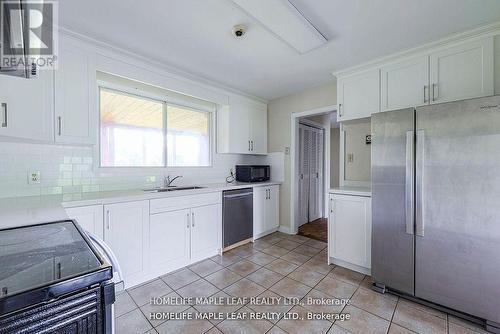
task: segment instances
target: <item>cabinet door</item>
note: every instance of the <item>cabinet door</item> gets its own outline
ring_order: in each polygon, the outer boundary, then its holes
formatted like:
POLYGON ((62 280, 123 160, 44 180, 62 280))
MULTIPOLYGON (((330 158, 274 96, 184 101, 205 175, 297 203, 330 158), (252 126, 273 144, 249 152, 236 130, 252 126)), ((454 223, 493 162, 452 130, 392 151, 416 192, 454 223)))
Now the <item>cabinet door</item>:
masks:
POLYGON ((104 231, 103 210, 103 205, 93 205, 91 206, 87 206, 70 208, 66 208, 66 212, 69 218, 76 220, 79 225, 85 230, 95 234, 102 239, 104 231))
POLYGON ((380 112, 380 86, 379 69, 376 69, 349 76, 339 78, 337 82, 338 110, 338 120, 341 121, 370 117, 372 113, 380 112))
POLYGON ((403 108, 419 106, 429 103, 429 98, 430 94, 429 87, 429 57, 426 55, 405 60, 405 61, 385 66, 381 68, 381 111, 395 110, 403 108))
POLYGON ((1 106, 0 113, 0 135, 12 137, 45 141, 53 141, 53 112, 54 108, 53 95, 54 72, 51 70, 40 70, 39 77, 33 79, 29 79, 0 75, 0 102, 1 106))
POLYGON ((230 104, 229 111, 229 153, 239 153, 246 154, 250 153, 251 148, 250 137, 250 115, 248 106, 242 103, 236 101, 230 104))
POLYGON ((257 107, 250 112, 251 124, 251 154, 267 154, 267 108, 259 108, 257 107))
POLYGON ((370 198, 366 197, 341 195, 334 195, 333 200, 333 220, 330 225, 332 229, 329 240, 332 257, 361 267, 370 268, 371 262, 371 203, 370 198))
POLYGON ((266 201, 266 223, 265 221, 266 228, 266 232, 268 232, 277 229, 279 226, 279 186, 275 185, 268 188, 268 198, 266 201))
POLYGON ((493 75, 494 71, 493 60, 493 38, 490 37, 480 40, 460 45, 440 51, 435 52, 430 55, 431 91, 431 103, 441 103, 451 101, 493 95, 494 93, 494 80, 493 75))
POLYGON ((221 237, 222 225, 222 208, 220 204, 213 205, 191 208, 191 261, 194 262, 216 254, 222 247, 221 237))
POLYGON ((112 204, 104 206, 105 216, 105 221, 104 240, 109 246, 116 256, 122 269, 124 276, 125 286, 128 287, 140 283, 147 272, 147 248, 149 237, 149 201, 139 201, 135 202, 129 202, 112 204))
POLYGON ((258 239, 264 235, 266 230, 266 211, 267 193, 268 195, 267 187, 254 187, 253 192, 253 233, 254 239, 258 239))
POLYGON ((94 57, 79 44, 64 37, 61 41, 59 49, 58 68, 55 75, 55 138, 56 142, 81 144, 82 143, 91 144, 95 142, 95 133, 93 130, 97 125, 95 117, 92 116, 98 112, 91 112, 95 107, 97 102, 95 93, 96 79, 94 57))
POLYGON ((189 263, 190 241, 190 209, 181 210, 159 213, 150 216, 150 224, 149 251, 150 267, 153 275, 160 275, 185 265, 189 263))

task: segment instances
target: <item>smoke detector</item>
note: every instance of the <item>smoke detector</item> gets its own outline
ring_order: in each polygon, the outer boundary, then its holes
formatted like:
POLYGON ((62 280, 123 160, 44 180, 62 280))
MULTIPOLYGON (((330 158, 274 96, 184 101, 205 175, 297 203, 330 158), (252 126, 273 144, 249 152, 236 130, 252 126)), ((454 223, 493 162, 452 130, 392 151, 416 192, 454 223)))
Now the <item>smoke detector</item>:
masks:
POLYGON ((233 27, 232 30, 233 35, 237 38, 241 38, 246 32, 246 27, 243 25, 237 25, 233 27))

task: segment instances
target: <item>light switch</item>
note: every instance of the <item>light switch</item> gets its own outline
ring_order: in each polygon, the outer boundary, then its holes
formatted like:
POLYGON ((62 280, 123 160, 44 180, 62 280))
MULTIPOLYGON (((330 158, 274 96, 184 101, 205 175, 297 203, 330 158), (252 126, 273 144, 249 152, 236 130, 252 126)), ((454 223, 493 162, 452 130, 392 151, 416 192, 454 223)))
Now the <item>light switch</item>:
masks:
POLYGON ((40 184, 40 182, 41 176, 40 171, 29 171, 28 174, 28 184, 40 184))

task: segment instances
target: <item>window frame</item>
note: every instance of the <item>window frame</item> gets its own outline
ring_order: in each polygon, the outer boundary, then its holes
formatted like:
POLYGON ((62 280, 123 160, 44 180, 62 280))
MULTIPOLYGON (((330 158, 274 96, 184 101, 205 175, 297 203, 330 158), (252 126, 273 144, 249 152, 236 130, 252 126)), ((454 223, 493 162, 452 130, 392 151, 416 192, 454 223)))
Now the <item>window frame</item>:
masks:
MULTIPOLYGON (((97 170, 106 170, 115 169, 136 171, 139 169, 148 169, 152 170, 165 169, 190 169, 213 168, 214 164, 214 142, 215 131, 214 126, 215 122, 214 119, 216 111, 176 99, 170 99, 166 96, 151 93, 144 90, 108 82, 107 81, 97 80, 97 129, 97 143, 98 147, 94 152, 94 159, 97 170), (164 164, 161 166, 103 166, 101 160, 101 100, 101 90, 105 90, 121 94, 161 103, 163 116, 163 156, 164 164), (209 128, 209 164, 202 166, 168 166, 168 153, 167 132, 168 128, 167 113, 168 106, 174 106, 208 114, 209 128)), ((130 84, 133 85, 132 79, 130 84)))

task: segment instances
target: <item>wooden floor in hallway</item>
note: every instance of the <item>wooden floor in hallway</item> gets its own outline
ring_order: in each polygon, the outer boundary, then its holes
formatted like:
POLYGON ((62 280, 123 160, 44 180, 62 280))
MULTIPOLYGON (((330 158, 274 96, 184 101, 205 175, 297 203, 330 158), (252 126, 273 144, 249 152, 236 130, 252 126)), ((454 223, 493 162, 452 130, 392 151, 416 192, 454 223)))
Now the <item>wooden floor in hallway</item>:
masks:
POLYGON ((327 242, 328 231, 327 230, 327 218, 321 218, 305 224, 299 227, 298 234, 309 238, 325 242, 327 242))

